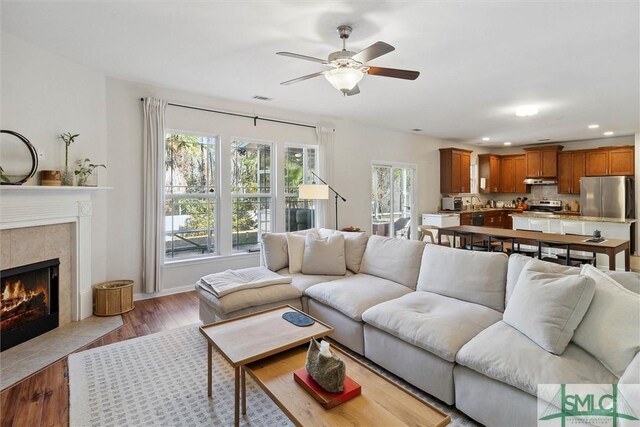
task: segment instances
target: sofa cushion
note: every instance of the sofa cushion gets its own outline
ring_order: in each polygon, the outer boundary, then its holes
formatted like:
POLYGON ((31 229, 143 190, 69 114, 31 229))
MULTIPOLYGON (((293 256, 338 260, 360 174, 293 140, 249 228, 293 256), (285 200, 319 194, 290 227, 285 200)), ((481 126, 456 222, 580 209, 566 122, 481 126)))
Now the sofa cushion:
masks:
POLYGON ((352 319, 358 321, 362 321, 362 313, 376 304, 396 298, 411 292, 409 288, 389 280, 361 273, 353 276, 311 286, 306 290, 305 294, 321 303, 331 307, 352 319))
POLYGON ((640 273, 631 272, 609 271, 605 271, 604 273, 628 290, 637 294, 640 294, 640 273))
POLYGON ((358 273, 360 271, 363 255, 367 245, 368 237, 364 232, 347 232, 321 228, 319 231, 320 237, 324 238, 336 233, 341 233, 344 237, 345 254, 346 268, 354 273, 358 273))
POLYGON ((480 304, 499 311, 504 311, 506 278, 508 259, 507 255, 503 253, 490 253, 464 250, 435 245, 427 245, 423 253, 417 290, 428 291, 473 303, 480 304))
POLYGON ((594 295, 595 283, 593 279, 580 275, 570 275, 553 272, 552 264, 535 260, 531 260, 525 267, 520 275, 508 305, 504 313, 504 321, 527 336, 547 351, 558 355, 562 354, 572 337, 576 328, 583 318, 594 295))
POLYGON ((508 302, 519 277, 520 274, 529 261, 547 264, 552 272, 576 275, 580 275, 580 267, 570 267, 536 259, 519 254, 512 254, 509 258, 507 277, 506 302, 508 302))
POLYGON ((346 277, 352 276, 354 274, 348 270, 344 276, 315 275, 308 275, 300 273, 290 273, 288 268, 285 268, 277 271, 277 273, 281 275, 287 276, 292 278, 292 282, 291 284, 303 292, 308 288, 316 284, 321 283, 337 280, 346 277))
POLYGON ((262 261, 264 266, 273 271, 277 271, 288 266, 289 262, 287 241, 286 237, 286 233, 262 233, 261 238, 261 247, 262 261))
POLYGON ((455 362, 455 355, 462 346, 484 329, 501 319, 502 315, 497 311, 481 305, 466 302, 433 293, 417 291, 403 296, 399 298, 381 303, 365 311, 362 316, 365 322, 379 329, 451 362, 455 362))
POLYGON ((273 285, 261 288, 243 290, 231 293, 226 295, 219 299, 200 285, 196 284, 196 288, 200 296, 204 298, 208 301, 221 312, 226 314, 249 307, 253 307, 280 301, 285 301, 291 299, 302 297, 302 292, 297 288, 290 284, 273 285))
POLYGON ((345 257, 345 248, 344 235, 337 233, 326 238, 321 238, 310 233, 305 236, 305 243, 302 267, 302 273, 307 274, 336 275, 344 276, 346 272, 345 257))
POLYGON ((585 265, 581 272, 595 280, 595 293, 589 309, 574 334, 573 342, 592 354, 617 376, 620 377, 640 348, 640 295, 626 289, 607 275, 590 265, 585 265))
POLYGON ((418 276, 420 269, 420 262, 425 243, 422 242, 378 236, 371 236, 368 240, 367 245, 362 260, 360 271, 367 274, 394 281, 403 285, 415 291, 418 276))
POLYGON ((535 396, 538 384, 580 384, 584 383, 603 384, 612 384, 617 382, 617 378, 596 359, 578 346, 570 343, 561 357, 546 351, 521 333, 504 322, 499 321, 481 332, 461 348, 456 357, 456 362, 490 378, 503 382, 535 396))

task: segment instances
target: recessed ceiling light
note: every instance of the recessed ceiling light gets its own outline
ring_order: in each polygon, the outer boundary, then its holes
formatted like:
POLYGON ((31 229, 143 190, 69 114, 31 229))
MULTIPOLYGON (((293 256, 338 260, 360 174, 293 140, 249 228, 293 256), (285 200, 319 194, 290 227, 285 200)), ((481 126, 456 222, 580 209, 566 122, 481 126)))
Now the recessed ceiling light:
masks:
POLYGON ((591 129, 595 129, 599 128, 599 125, 597 124, 592 124, 588 125, 588 128, 591 129))
POLYGON ((490 138, 488 137, 483 137, 482 140, 485 141, 490 141, 490 138))
POLYGON ((547 138, 543 139, 539 139, 538 142, 547 142, 552 140, 548 138, 547 138))
POLYGON ((614 135, 614 132, 612 131, 607 131, 603 133, 603 135, 608 136, 614 135))
POLYGON ((517 108, 516 108, 515 112, 516 116, 520 117, 524 117, 531 116, 538 114, 539 110, 538 106, 534 105, 524 105, 517 108))
POLYGON ((508 142, 504 142, 503 145, 508 146, 512 144, 513 143, 506 141, 508 142))

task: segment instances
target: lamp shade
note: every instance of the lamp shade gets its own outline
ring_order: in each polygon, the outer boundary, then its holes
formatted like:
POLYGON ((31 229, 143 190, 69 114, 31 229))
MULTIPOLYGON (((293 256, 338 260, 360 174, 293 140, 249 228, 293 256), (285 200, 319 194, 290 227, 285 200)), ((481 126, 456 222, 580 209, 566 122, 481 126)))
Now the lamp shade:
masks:
POLYGON ((339 68, 335 68, 325 73, 324 76, 335 88, 344 93, 346 93, 353 89, 364 76, 363 72, 357 69, 346 67, 341 67, 339 68))
POLYGON ((329 199, 329 189, 328 185, 312 184, 300 184, 299 187, 299 199, 318 200, 325 200, 329 199))

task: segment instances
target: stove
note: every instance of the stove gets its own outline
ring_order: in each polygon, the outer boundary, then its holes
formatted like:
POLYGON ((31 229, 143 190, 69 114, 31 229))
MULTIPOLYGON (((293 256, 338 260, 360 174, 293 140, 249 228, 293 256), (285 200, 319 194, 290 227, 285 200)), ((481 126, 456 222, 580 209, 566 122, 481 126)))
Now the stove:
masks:
POLYGON ((553 214, 554 212, 558 212, 562 210, 562 202, 558 200, 551 200, 543 199, 541 200, 530 200, 528 204, 528 209, 525 211, 529 212, 553 214))

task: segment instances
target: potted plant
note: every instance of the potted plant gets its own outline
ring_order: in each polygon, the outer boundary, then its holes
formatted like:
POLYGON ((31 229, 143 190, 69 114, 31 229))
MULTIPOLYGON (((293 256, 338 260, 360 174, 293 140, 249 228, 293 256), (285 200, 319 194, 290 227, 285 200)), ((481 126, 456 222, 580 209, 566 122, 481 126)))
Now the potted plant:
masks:
POLYGON ((106 168, 105 164, 95 164, 91 163, 90 159, 87 158, 77 161, 78 166, 75 171, 75 175, 78 176, 78 186, 97 186, 97 179, 93 174, 96 168, 101 167, 106 168))
POLYGON ((69 147, 75 140, 80 134, 72 134, 69 132, 60 135, 57 137, 65 143, 65 164, 64 171, 62 175, 62 186, 73 186, 73 174, 69 171, 68 164, 68 155, 69 147))
POLYGON ((2 167, 0 165, 0 182, 7 183, 11 182, 10 181, 10 180, 5 173, 2 167))

